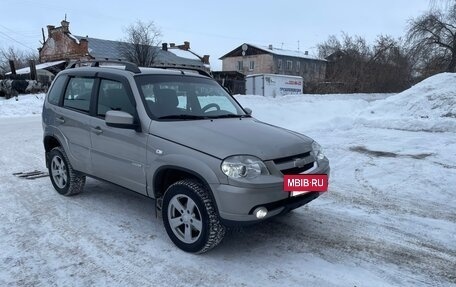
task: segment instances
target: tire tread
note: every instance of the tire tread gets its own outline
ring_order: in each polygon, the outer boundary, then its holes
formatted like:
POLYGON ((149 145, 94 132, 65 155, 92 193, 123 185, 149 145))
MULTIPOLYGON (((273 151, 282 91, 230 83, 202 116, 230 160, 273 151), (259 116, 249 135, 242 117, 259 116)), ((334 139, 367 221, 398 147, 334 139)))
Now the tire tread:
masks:
MULTIPOLYGON (((56 152, 60 153, 63 157, 66 165, 67 165, 68 176, 69 180, 69 185, 67 191, 63 193, 59 191, 59 193, 65 196, 69 196, 76 195, 82 192, 85 184, 86 178, 86 177, 77 171, 73 169, 73 168, 65 152, 62 147, 58 146, 58 147, 53 148, 50 153, 56 152)), ((50 170, 49 169, 49 174, 52 182, 52 175, 50 170)), ((52 156, 51 159, 52 161, 52 156)))
POLYGON ((206 252, 217 246, 223 239, 225 234, 226 228, 220 223, 219 217, 215 208, 214 203, 206 187, 201 183, 193 179, 184 179, 174 183, 168 187, 169 189, 175 186, 184 186, 193 191, 201 198, 205 206, 207 213, 209 221, 208 239, 205 244, 200 250, 195 252, 197 254, 201 254, 206 252))

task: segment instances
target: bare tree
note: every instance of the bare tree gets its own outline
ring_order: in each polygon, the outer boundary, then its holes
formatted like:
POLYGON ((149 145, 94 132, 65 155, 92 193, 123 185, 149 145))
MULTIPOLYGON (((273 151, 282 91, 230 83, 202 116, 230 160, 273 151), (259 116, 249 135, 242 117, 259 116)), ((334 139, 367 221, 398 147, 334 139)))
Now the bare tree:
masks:
POLYGON ((412 75, 410 60, 407 52, 400 40, 396 40, 390 36, 386 36, 380 35, 376 40, 373 46, 371 55, 367 64, 367 72, 368 82, 372 91, 393 92, 402 91, 410 86, 412 75))
POLYGON ((456 4, 456 0, 430 0, 430 1, 429 5, 430 9, 438 9, 440 8, 447 9, 456 4))
POLYGON ((409 60, 402 44, 397 40, 389 36, 379 36, 373 45, 369 45, 364 38, 357 36, 353 37, 343 33, 341 40, 334 36, 330 36, 328 40, 318 46, 320 57, 328 59, 327 80, 334 84, 328 92, 394 92, 401 91, 409 86, 411 72, 409 60))
POLYGON ((154 22, 148 22, 146 23, 139 20, 136 23, 129 26, 125 29, 126 36, 122 45, 121 50, 122 56, 129 61, 145 67, 152 66, 156 57, 159 48, 157 47, 161 42, 161 32, 159 28, 155 26, 154 22))
POLYGON ((9 48, 0 49, 0 74, 4 74, 10 71, 10 67, 9 62, 10 60, 14 61, 15 67, 17 69, 23 68, 29 66, 29 60, 38 60, 38 53, 26 52, 22 51, 10 46, 9 48))
POLYGON ((409 26, 407 34, 407 42, 410 48, 411 54, 415 59, 417 64, 417 69, 423 73, 431 66, 433 70, 437 67, 437 72, 447 71, 452 72, 456 72, 456 0, 452 2, 445 11, 439 8, 433 8, 418 18, 411 20, 409 26), (440 64, 440 70, 438 67, 440 64))

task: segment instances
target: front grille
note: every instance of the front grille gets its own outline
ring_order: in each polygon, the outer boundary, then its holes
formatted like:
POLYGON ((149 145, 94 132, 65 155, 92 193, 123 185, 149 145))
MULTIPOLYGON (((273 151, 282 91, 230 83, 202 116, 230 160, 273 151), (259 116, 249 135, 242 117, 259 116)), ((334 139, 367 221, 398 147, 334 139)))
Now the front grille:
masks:
POLYGON ((305 158, 309 156, 310 156, 310 151, 305 153, 304 153, 287 157, 276 159, 274 161, 275 164, 278 165, 289 162, 293 162, 296 158, 305 158))
POLYGON ((310 162, 302 167, 295 167, 287 169, 281 170, 281 171, 284 175, 287 174, 299 174, 308 170, 314 166, 314 162, 310 162))
POLYGON ((291 156, 280 158, 273 160, 276 167, 283 174, 298 174, 303 173, 314 167, 315 159, 311 152, 303 153, 291 156))

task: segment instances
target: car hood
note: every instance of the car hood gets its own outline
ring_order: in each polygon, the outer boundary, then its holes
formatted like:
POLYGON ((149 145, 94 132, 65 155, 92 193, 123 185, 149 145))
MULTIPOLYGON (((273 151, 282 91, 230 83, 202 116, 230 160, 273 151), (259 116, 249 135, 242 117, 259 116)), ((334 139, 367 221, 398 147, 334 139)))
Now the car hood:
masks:
POLYGON ((285 157, 303 153, 311 150, 312 139, 301 134, 278 127, 264 123, 253 118, 231 118, 229 119, 197 120, 173 121, 152 121, 150 128, 150 134, 154 135, 211 155, 222 159, 232 155, 253 155, 263 160, 267 160, 285 157))

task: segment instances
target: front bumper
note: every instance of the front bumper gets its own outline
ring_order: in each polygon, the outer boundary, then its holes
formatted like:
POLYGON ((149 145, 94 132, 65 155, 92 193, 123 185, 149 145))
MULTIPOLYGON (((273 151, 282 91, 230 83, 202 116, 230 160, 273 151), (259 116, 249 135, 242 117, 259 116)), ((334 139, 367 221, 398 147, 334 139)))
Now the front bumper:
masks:
MULTIPOLYGON (((219 215, 222 222, 226 225, 242 225, 256 223, 304 205, 320 196, 321 192, 311 192, 295 197, 291 197, 290 192, 283 191, 283 180, 272 186, 264 188, 241 187, 230 185, 220 184, 211 186, 217 205, 219 215), (258 207, 266 207, 269 213, 262 219, 257 219, 253 212, 258 207)), ((320 166, 311 173, 316 174, 327 174, 329 177, 330 169, 328 162, 324 161, 320 166)))

